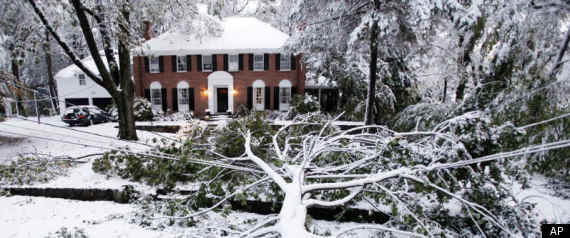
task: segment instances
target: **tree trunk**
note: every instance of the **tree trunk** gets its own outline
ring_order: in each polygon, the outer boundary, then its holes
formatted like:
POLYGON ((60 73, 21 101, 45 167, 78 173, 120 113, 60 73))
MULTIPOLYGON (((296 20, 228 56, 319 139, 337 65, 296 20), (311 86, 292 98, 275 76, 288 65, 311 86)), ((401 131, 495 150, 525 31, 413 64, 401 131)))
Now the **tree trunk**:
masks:
POLYGON ((21 102, 23 98, 23 93, 24 93, 21 87, 20 80, 20 71, 19 64, 17 58, 17 53, 12 53, 12 58, 11 63, 12 73, 14 77, 14 88, 15 93, 14 93, 16 101, 16 106, 18 110, 19 114, 18 116, 22 116, 26 117, 28 115, 27 114, 24 107, 21 102))
POLYGON ((50 36, 49 31, 46 30, 46 43, 45 47, 46 59, 48 78, 48 83, 50 92, 50 96, 53 97, 52 99, 52 103, 54 106, 57 114, 59 111, 59 105, 57 93, 55 85, 55 81, 53 75, 52 62, 51 51, 50 40, 50 36))
POLYGON ((276 226, 278 231, 283 238, 302 238, 311 237, 311 234, 307 231, 305 227, 307 212, 307 208, 302 203, 302 196, 299 184, 295 183, 287 184, 287 189, 285 192, 285 196, 282 207, 279 214, 279 221, 276 226))
MULTIPOLYGON (((119 100, 115 101, 117 105, 119 114, 119 139, 136 140, 138 139, 136 132, 134 110, 133 110, 135 94, 135 86, 131 78, 130 64, 129 37, 130 39, 129 32, 123 28, 119 29, 123 29, 119 34, 118 46, 119 60, 119 74, 120 80, 114 80, 120 83, 119 100)), ((121 13, 128 24, 130 15, 128 8, 128 1, 122 6, 121 13)))
POLYGON ((369 84, 367 96, 367 100, 365 116, 365 125, 369 125, 373 124, 373 113, 375 96, 375 92, 377 77, 376 73, 377 69, 377 60, 378 56, 377 47, 378 23, 378 19, 374 19, 372 23, 370 34, 370 52, 371 56, 369 68, 369 84))
POLYGON ((136 140, 138 139, 135 126, 135 120, 133 111, 134 101, 134 95, 132 94, 122 93, 112 98, 117 106, 118 113, 119 119, 119 127, 118 138, 126 140, 136 140))

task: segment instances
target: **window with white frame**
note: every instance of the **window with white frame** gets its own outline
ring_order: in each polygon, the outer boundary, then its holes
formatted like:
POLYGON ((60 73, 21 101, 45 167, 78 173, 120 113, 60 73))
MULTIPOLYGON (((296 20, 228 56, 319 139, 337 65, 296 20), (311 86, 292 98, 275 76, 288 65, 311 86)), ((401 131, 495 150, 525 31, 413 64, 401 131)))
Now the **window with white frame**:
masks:
POLYGON ((86 85, 86 81, 85 74, 79 74, 78 77, 79 81, 79 85, 82 86, 86 85))
POLYGON ((159 73, 160 71, 160 64, 159 57, 151 57, 150 59, 150 63, 149 67, 150 69, 150 73, 159 73))
POLYGON ((152 105, 156 107, 157 106, 161 106, 162 104, 162 100, 161 89, 159 88, 153 88, 155 89, 151 89, 151 99, 152 105))
POLYGON ((254 71, 263 71, 264 69, 264 55, 262 54, 255 54, 254 57, 254 71))
POLYGON ((239 56, 237 55, 229 55, 228 58, 228 69, 230 72, 234 72, 239 71, 239 56))
POLYGON ((291 59, 290 55, 286 54, 280 54, 280 70, 283 71, 290 71, 291 69, 291 59))
POLYGON ((188 105, 189 103, 189 89, 187 88, 179 88, 178 91, 179 96, 178 97, 179 102, 178 103, 182 105, 188 105))
POLYGON ((262 97, 264 96, 263 93, 263 88, 255 88, 255 95, 256 100, 255 104, 261 104, 265 103, 263 101, 264 98, 262 97))
POLYGON ((177 72, 187 72, 187 65, 186 56, 177 56, 177 72))
POLYGON ((207 72, 211 72, 213 70, 212 55, 202 55, 202 71, 207 72))
POLYGON ((291 100, 291 88, 289 87, 283 87, 285 88, 280 88, 280 92, 279 96, 280 98, 280 103, 283 104, 289 104, 291 100))

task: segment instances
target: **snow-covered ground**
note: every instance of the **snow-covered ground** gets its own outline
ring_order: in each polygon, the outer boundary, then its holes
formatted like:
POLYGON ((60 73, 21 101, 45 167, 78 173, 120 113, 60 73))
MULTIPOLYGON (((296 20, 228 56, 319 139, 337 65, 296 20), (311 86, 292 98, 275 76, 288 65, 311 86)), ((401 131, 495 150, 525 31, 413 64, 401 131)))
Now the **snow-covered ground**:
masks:
POLYGON ((111 148, 123 147, 127 146, 133 150, 139 150, 149 148, 143 144, 150 144, 152 138, 157 137, 156 133, 152 133, 138 130, 139 141, 135 143, 116 139, 110 139, 116 137, 118 130, 116 127, 118 123, 108 123, 98 124, 87 127, 69 127, 61 121, 59 117, 50 117, 48 118, 41 118, 41 122, 50 124, 51 125, 39 124, 33 121, 34 119, 30 118, 31 121, 13 118, 1 123, 0 124, 0 136, 21 138, 23 141, 17 144, 2 144, 0 141, 0 162, 5 162, 11 160, 15 157, 29 153, 40 153, 49 154, 55 156, 60 156, 64 155, 73 157, 77 157, 107 151, 111 148))
POLYGON ((46 237, 49 233, 53 234, 64 226, 72 231, 74 227, 84 230, 85 234, 90 237, 174 237, 173 235, 163 232, 144 229, 134 224, 130 224, 127 219, 134 210, 134 206, 127 204, 118 204, 111 202, 86 202, 61 199, 17 196, 0 198, 0 225, 1 237, 11 238, 14 237, 28 237, 32 238, 41 237, 46 237))
MULTIPOLYGON (((0 237, 43 237, 64 227, 71 229, 75 227, 83 230, 90 237, 185 237, 184 233, 192 230, 173 227, 162 230, 154 230, 130 223, 137 205, 106 202, 87 202, 59 199, 32 197, 12 196, 10 197, 0 197, 0 237)), ((16 137, 20 139, 9 142, 0 139, 0 162, 6 163, 26 153, 38 153, 59 156, 65 155, 74 157, 100 153, 112 148, 128 146, 133 150, 143 150, 149 148, 143 144, 151 144, 153 138, 157 137, 157 133, 138 131, 139 141, 136 143, 107 138, 116 136, 117 132, 116 123, 108 123, 84 127, 67 127, 56 117, 51 118, 42 118, 42 121, 59 127, 46 125, 19 119, 11 119, 0 123, 0 137, 16 137), (94 133, 88 135, 82 132, 94 133)), ((552 223, 570 223, 570 201, 553 196, 554 192, 545 186, 546 178, 534 176, 529 189, 521 190, 520 185, 513 185, 515 197, 520 200, 536 202, 540 218, 552 223)), ((155 188, 117 178, 108 178, 92 171, 90 162, 71 168, 67 175, 59 177, 47 183, 29 185, 37 187, 86 188, 120 188, 124 185, 133 185, 137 190, 153 193, 155 188)), ((248 220, 262 219, 265 217, 252 214, 232 212, 228 217, 216 213, 212 213, 198 219, 200 223, 199 227, 236 225, 253 226, 244 223, 248 220)), ((336 231, 356 224, 314 221, 320 231, 336 231)), ((353 237, 374 237, 374 233, 359 233, 353 237)), ((164 124, 180 125, 184 122, 165 122, 164 124)), ((176 136, 173 134, 161 134, 161 136, 176 136)), ((357 123, 341 123, 343 124, 358 125, 357 123)))

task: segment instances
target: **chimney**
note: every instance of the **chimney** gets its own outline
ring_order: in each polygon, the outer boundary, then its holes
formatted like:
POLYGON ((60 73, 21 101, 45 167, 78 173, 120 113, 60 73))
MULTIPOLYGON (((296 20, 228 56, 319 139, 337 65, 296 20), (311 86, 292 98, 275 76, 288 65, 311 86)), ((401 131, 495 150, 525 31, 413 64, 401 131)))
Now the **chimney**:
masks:
POLYGON ((143 36, 147 41, 153 38, 153 29, 152 22, 147 20, 145 21, 143 21, 144 26, 143 30, 144 30, 143 36))

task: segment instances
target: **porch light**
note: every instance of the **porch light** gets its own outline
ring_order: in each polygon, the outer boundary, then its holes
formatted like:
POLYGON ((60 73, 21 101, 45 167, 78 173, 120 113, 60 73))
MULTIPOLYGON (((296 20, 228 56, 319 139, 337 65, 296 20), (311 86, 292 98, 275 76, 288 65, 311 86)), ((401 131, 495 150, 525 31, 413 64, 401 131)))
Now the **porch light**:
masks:
POLYGON ((206 96, 208 96, 209 92, 208 94, 208 89, 204 89, 203 91, 203 95, 206 96))
POLYGON ((232 93, 233 93, 233 94, 235 97, 238 93, 238 91, 234 89, 232 93))

